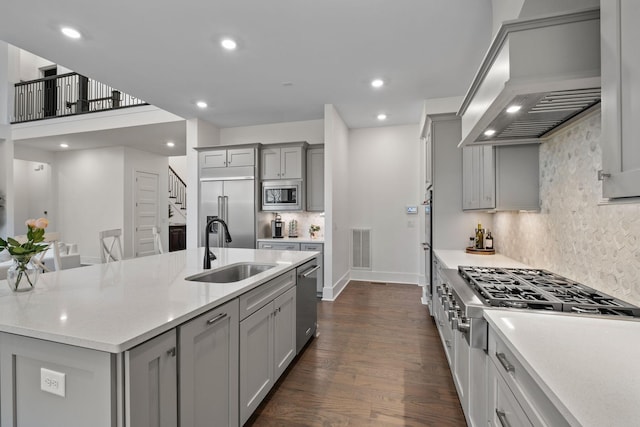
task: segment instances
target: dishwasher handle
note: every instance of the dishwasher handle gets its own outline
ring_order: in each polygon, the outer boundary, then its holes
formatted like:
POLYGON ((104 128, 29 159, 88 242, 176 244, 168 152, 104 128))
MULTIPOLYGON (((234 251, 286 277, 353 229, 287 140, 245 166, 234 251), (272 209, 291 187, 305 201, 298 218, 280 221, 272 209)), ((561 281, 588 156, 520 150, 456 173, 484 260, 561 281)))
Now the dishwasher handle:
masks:
POLYGON ((320 267, 321 266, 318 265, 314 266, 310 269, 299 275, 301 277, 306 278, 316 271, 320 269, 320 267))

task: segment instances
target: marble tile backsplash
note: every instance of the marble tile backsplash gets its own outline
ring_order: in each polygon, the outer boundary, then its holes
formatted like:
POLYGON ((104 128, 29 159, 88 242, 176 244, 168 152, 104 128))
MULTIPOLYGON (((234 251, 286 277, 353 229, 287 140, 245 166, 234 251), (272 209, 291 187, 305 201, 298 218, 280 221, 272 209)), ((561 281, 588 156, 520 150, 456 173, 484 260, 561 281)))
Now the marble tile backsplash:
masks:
POLYGON ((535 267, 550 270, 637 305, 640 305, 640 203, 616 204, 599 204, 602 200, 602 186, 596 175, 602 164, 600 113, 578 123, 540 146, 540 183, 541 213, 500 212, 494 215, 495 248, 503 254, 535 267))
MULTIPOLYGON (((317 238, 324 239, 324 226, 325 220, 324 213, 314 212, 280 212, 281 218, 285 223, 285 237, 289 237, 289 227, 290 221, 295 219, 297 221, 298 237, 308 239, 310 236, 308 231, 311 224, 320 226, 320 230, 317 238)), ((271 237, 271 222, 275 217, 274 213, 264 212, 260 212, 258 215, 259 229, 258 235, 261 237, 271 237)))

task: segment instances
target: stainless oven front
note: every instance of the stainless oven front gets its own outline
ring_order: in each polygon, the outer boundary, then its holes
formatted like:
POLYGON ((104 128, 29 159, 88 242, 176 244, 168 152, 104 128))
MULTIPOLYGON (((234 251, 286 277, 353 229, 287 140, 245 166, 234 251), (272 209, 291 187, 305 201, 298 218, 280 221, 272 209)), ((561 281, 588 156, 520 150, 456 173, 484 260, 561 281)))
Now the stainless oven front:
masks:
POLYGON ((263 181, 262 186, 262 211, 300 211, 304 209, 304 198, 302 181, 293 181, 280 180, 276 181, 263 181))

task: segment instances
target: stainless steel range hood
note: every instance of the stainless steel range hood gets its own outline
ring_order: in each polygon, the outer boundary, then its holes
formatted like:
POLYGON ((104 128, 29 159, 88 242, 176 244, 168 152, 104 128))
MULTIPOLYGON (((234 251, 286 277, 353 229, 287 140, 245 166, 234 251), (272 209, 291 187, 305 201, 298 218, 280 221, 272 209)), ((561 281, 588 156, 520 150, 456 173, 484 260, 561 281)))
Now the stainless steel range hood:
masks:
POLYGON ((482 144, 513 144, 539 142, 540 138, 558 126, 596 104, 600 102, 600 12, 598 7, 578 11, 510 21, 505 22, 496 35, 478 71, 458 113, 462 118, 462 139, 459 146, 468 146, 482 144))

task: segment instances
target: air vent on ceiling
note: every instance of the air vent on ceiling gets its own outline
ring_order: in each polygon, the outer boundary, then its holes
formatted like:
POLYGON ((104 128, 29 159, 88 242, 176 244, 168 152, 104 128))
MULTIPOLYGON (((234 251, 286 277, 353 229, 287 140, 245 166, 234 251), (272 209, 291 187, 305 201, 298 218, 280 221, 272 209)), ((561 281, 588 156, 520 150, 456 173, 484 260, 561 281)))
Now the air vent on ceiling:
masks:
POLYGON ((351 229, 351 269, 371 270, 371 229, 351 229))

